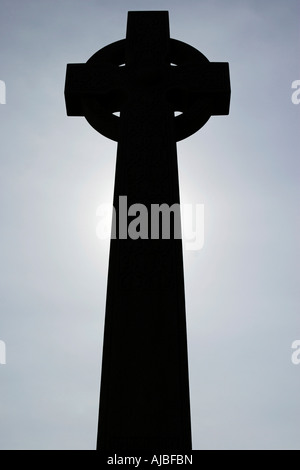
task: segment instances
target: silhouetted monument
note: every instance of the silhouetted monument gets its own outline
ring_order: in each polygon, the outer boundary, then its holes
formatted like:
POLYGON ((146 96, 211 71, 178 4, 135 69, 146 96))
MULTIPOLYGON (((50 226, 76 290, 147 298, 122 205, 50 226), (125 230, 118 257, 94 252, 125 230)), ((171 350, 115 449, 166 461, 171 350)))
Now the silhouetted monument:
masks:
MULTIPOLYGON (((97 131, 118 143, 114 197, 117 222, 119 217, 119 196, 127 196, 128 207, 135 203, 143 204, 150 209, 151 204, 179 204, 179 193, 176 142, 189 136, 202 127, 212 115, 229 114, 230 88, 228 63, 212 63, 201 53, 187 44, 170 38, 168 11, 128 12, 127 34, 126 38, 101 49, 84 64, 68 64, 65 91, 67 114, 71 116, 84 116, 97 131), (183 112, 175 118, 174 111, 183 112), (120 111, 120 118, 112 113, 120 111)), ((97 449, 102 450, 131 450, 178 451, 191 449, 191 433, 182 244, 181 239, 176 239, 172 230, 170 239, 125 239, 123 233, 111 240, 104 339, 97 449)))

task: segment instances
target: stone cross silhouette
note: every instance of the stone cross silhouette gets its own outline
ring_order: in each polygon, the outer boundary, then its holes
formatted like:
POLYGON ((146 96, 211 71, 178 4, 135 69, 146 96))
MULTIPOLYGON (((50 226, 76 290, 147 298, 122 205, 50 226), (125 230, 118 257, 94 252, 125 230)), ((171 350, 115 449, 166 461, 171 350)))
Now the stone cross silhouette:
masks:
POLYGON ((163 239, 161 227, 157 238, 141 236, 132 240, 117 223, 123 209, 119 196, 126 196, 131 218, 137 214, 134 204, 142 204, 150 210, 153 204, 172 206, 179 203, 179 191, 176 142, 189 136, 202 127, 212 115, 224 115, 229 113, 230 87, 228 63, 212 63, 200 52, 187 44, 170 38, 168 12, 164 11, 128 12, 127 38, 102 48, 84 64, 68 64, 65 89, 66 108, 68 116, 84 116, 97 131, 118 143, 114 197, 117 237, 111 240, 103 352, 97 450, 130 450, 178 451, 191 449, 191 430, 182 247, 182 242, 171 228, 169 239, 163 239), (176 118, 175 111, 182 112, 176 118))

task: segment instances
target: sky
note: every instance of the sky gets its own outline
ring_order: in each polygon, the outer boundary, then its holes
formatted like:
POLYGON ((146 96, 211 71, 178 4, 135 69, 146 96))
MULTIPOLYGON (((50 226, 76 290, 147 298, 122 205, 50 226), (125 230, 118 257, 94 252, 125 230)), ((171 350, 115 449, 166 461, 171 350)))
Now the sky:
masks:
POLYGON ((204 245, 199 251, 184 251, 184 260, 193 446, 197 450, 300 449, 299 427, 300 415, 300 365, 292 362, 292 342, 300 340, 299 295, 299 125, 300 105, 292 102, 292 83, 300 78, 300 0, 167 0, 163 1, 125 0, 0 0, 0 195, 0 340, 6 351, 6 364, 0 364, 0 450, 94 450, 96 445, 99 393, 109 242, 97 238, 97 207, 112 200, 117 144, 96 132, 83 117, 66 117, 64 90, 66 63, 84 63, 100 48, 125 37, 128 10, 169 10, 171 37, 186 42, 201 51, 210 61, 229 62, 232 94, 229 116, 212 117, 200 131, 177 145, 182 204, 204 204, 204 245))

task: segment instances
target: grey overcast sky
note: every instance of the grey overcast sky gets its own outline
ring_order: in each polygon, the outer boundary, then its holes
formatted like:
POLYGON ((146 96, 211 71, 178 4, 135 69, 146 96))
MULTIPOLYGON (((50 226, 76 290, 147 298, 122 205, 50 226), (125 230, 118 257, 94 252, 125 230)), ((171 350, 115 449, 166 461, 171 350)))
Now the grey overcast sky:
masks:
POLYGON ((211 118, 203 129, 178 145, 181 197, 183 203, 205 204, 205 242, 202 250, 184 252, 193 438, 193 449, 300 449, 299 424, 300 365, 292 364, 292 342, 300 338, 299 303, 299 128, 300 105, 292 103, 292 82, 300 79, 299 60, 300 0, 164 0, 158 1, 116 0, 0 0, 0 79, 6 83, 6 104, 0 104, 0 267, 0 340, 6 343, 7 363, 0 366, 0 449, 95 449, 109 242, 97 239, 97 206, 112 199, 116 145, 93 130, 83 118, 67 118, 63 94, 66 64, 85 61, 101 47, 125 37, 128 10, 169 10, 171 37, 187 42, 205 54, 210 61, 230 62, 232 94, 230 116, 211 118))

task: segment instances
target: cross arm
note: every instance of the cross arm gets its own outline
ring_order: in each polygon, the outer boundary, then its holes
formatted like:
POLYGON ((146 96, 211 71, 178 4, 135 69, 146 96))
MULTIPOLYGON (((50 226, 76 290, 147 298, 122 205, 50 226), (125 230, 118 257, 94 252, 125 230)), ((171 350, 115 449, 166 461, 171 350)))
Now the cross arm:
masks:
POLYGON ((207 61, 207 63, 201 64, 189 64, 176 67, 172 67, 172 72, 170 82, 170 92, 169 94, 174 105, 178 111, 183 111, 187 109, 191 106, 204 106, 210 115, 225 115, 229 114, 230 96, 231 92, 230 88, 229 65, 227 62, 211 62, 207 61))
POLYGON ((67 116, 85 116, 83 101, 90 98, 98 101, 100 106, 107 107, 112 111, 118 107, 118 103, 120 99, 120 95, 117 90, 123 89, 125 77, 122 68, 116 65, 107 63, 99 65, 87 63, 83 64, 67 64, 65 88, 65 97, 67 116))

